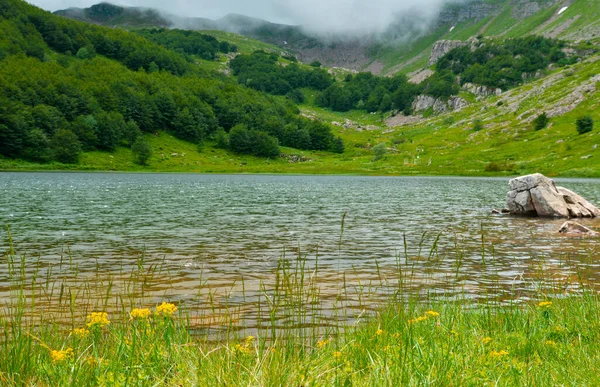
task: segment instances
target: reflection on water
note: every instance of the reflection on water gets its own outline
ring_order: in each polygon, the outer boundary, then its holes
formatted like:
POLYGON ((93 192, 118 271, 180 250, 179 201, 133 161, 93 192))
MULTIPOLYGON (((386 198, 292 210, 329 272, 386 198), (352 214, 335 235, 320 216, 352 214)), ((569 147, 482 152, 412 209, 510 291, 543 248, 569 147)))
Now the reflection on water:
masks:
MULTIPOLYGON (((490 210, 504 206, 508 178, 293 176, 243 175, 36 173, 0 173, 0 224, 9 226, 17 253, 28 256, 27 271, 38 269, 40 278, 56 281, 51 271, 62 258, 78 273, 69 281, 96 280, 129 275, 136 267, 143 251, 145 265, 160 265, 162 271, 143 291, 157 301, 165 298, 202 308, 209 297, 212 305, 236 305, 243 315, 252 314, 251 305, 269 293, 280 258, 305 258, 308 269, 319 265, 318 283, 321 298, 331 307, 344 299, 359 311, 369 307, 369 300, 395 292, 402 282, 402 292, 467 296, 474 299, 527 299, 541 282, 550 280, 560 283, 563 290, 576 289, 580 281, 597 282, 600 270, 595 255, 597 240, 559 235, 556 231, 561 221, 491 215, 490 210), (345 212, 343 232, 341 221, 345 212)), ((600 203, 600 180, 561 180, 557 182, 579 193, 594 203, 600 203)), ((8 298, 8 270, 4 262, 0 268, 0 298, 8 298)), ((584 220, 587 227, 600 228, 599 220, 584 220)), ((2 251, 8 247, 7 233, 1 233, 2 251)))

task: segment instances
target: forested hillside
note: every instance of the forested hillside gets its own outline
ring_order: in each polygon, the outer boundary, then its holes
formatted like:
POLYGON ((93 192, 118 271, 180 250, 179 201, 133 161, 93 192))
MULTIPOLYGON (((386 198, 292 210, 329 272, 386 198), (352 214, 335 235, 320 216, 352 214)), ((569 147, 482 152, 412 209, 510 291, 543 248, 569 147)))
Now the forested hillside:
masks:
MULTIPOLYGON (((77 162, 80 151, 96 150, 112 151, 119 147, 132 147, 138 162, 143 164, 151 152, 143 135, 166 131, 184 140, 199 144, 206 141, 215 141, 218 146, 237 152, 266 156, 278 156, 278 143, 297 144, 306 149, 340 149, 340 140, 333 137, 328 125, 300 117, 297 107, 288 100, 275 98, 240 85, 223 75, 203 70, 194 64, 194 55, 202 56, 205 50, 188 53, 181 47, 174 47, 167 39, 174 36, 182 42, 184 35, 164 31, 135 34, 121 30, 95 26, 62 18, 18 0, 5 0, 0 5, 0 154, 9 158, 19 158, 41 162, 56 160, 67 163, 77 162), (163 46, 144 38, 148 34, 163 46)), ((220 51, 230 51, 233 47, 208 38, 220 51)))

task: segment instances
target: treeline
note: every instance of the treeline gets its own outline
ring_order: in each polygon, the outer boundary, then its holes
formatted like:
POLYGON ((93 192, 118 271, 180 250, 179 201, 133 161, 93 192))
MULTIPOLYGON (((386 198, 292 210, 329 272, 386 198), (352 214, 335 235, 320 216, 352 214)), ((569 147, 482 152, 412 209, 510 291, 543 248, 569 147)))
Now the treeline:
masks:
POLYGON ((195 31, 182 30, 176 29, 153 28, 136 30, 134 32, 148 40, 167 48, 183 54, 196 56, 208 60, 212 60, 216 59, 219 53, 224 53, 237 52, 237 46, 226 41, 218 41, 215 37, 195 31))
POLYGON ((230 67, 237 78, 239 83, 257 90, 277 95, 286 95, 296 102, 303 102, 303 95, 297 89, 306 87, 318 90, 324 90, 333 84, 334 80, 326 70, 318 68, 304 68, 296 63, 282 64, 278 55, 274 53, 269 53, 262 51, 256 51, 249 55, 239 55, 230 62, 230 67))
POLYGON ((0 6, 0 29, 11 33, 0 37, 0 154, 12 158, 21 158, 43 162, 54 159, 64 162, 76 162, 80 151, 94 149, 111 151, 120 146, 131 146, 141 138, 140 134, 165 130, 182 139, 196 143, 219 138, 223 145, 242 153, 272 156, 278 153, 278 144, 297 144, 303 149, 339 149, 338 139, 334 138, 328 125, 315 122, 313 132, 299 115, 297 107, 288 100, 275 98, 241 86, 221 75, 204 73, 187 64, 180 54, 170 51, 133 34, 84 24, 60 18, 16 0, 9 0, 0 6), (72 41, 81 42, 73 47, 86 48, 88 32, 85 27, 110 37, 114 32, 121 40, 109 40, 121 47, 134 46, 137 42, 156 55, 175 58, 172 63, 183 63, 183 75, 176 75, 163 68, 161 72, 151 66, 130 67, 127 59, 122 62, 126 66, 98 55, 80 55, 54 50, 54 46, 48 44, 36 25, 62 25, 57 31, 81 29, 83 35, 74 35, 72 41), (260 137, 273 145, 268 152, 257 151, 255 147, 238 147, 230 132, 236 126, 249 132, 248 138, 260 137), (26 50, 29 41, 42 50, 41 55, 31 55, 26 50), (305 138, 306 129, 310 135, 309 142, 293 142, 293 137, 305 138))
POLYGON ((134 71, 143 68, 147 71, 153 69, 164 70, 176 75, 182 75, 190 71, 198 71, 179 54, 166 49, 128 32, 123 30, 106 28, 75 21, 56 16, 19 0, 3 0, 0 9, 0 58, 10 55, 18 54, 23 52, 42 61, 47 59, 48 49, 66 55, 78 55, 88 57, 99 54, 118 61, 134 71))
POLYGON ((577 62, 577 56, 568 57, 562 49, 566 47, 564 41, 537 36, 530 36, 523 38, 507 39, 501 42, 496 42, 489 40, 483 42, 473 50, 468 46, 456 48, 440 58, 435 66, 438 72, 449 72, 455 76, 459 76, 461 85, 468 82, 491 87, 506 89, 520 85, 526 80, 528 75, 534 74, 538 71, 546 69, 551 64, 562 66, 577 62))
POLYGON ((370 73, 359 73, 355 75, 350 74, 346 76, 343 82, 339 82, 331 86, 318 95, 316 99, 316 104, 322 107, 327 107, 337 111, 347 111, 351 109, 362 109, 368 112, 375 112, 379 111, 383 112, 395 109, 408 112, 415 96, 421 93, 423 87, 408 82, 406 75, 397 75, 391 78, 374 76, 370 73))

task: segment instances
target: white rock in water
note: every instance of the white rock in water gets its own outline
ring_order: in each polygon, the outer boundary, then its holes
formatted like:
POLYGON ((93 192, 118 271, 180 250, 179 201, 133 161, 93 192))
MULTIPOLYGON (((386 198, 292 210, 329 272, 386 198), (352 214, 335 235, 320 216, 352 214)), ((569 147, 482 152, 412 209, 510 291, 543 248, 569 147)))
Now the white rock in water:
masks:
POLYGON ((516 178, 509 181, 510 190, 507 196, 507 207, 511 214, 526 215, 535 215, 543 217, 576 217, 581 218, 600 217, 600 210, 595 206, 579 195, 563 187, 556 187, 554 181, 541 174, 537 173, 516 178))
POLYGON ((558 231, 559 233, 570 234, 582 234, 592 236, 598 236, 598 233, 578 223, 570 221, 565 221, 560 227, 558 231))

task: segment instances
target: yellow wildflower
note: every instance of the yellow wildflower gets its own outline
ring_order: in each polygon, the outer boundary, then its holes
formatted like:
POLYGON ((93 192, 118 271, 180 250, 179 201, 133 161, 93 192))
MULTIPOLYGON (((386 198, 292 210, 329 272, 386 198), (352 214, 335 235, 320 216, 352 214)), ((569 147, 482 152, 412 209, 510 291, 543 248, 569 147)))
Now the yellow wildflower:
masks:
POLYGON ((509 353, 508 351, 504 350, 496 351, 494 350, 490 352, 490 356, 495 357, 500 357, 508 355, 509 353))
POLYGON ((424 314, 431 317, 436 317, 440 316, 440 313, 432 310, 429 310, 424 314))
POLYGON ((248 354, 251 352, 249 348, 247 346, 239 344, 236 344, 235 346, 235 350, 241 353, 245 353, 248 354))
POLYGON ((72 331, 72 332, 74 335, 80 338, 83 338, 89 335, 90 331, 84 328, 77 328, 72 331))
POLYGON ((148 318, 151 314, 151 313, 150 309, 146 308, 134 308, 130 313, 131 319, 144 319, 148 318))
POLYGON ((381 329, 378 329, 375 333, 375 335, 379 336, 383 334, 385 332, 381 329))
POLYGON ((251 335, 250 335, 246 337, 245 341, 248 343, 252 343, 255 339, 255 337, 251 335))
POLYGON ((331 340, 331 338, 323 340, 319 340, 317 343, 317 347, 320 348, 321 348, 328 344, 331 340))
POLYGON ((556 342, 555 342, 551 340, 547 340, 546 342, 545 340, 545 344, 549 346, 554 346, 554 347, 556 346, 556 342))
POLYGON ((102 364, 105 360, 103 358, 99 357, 97 358, 93 356, 88 356, 85 360, 87 364, 94 367, 94 366, 98 366, 102 364))
POLYGON ((87 321, 87 327, 99 327, 101 328, 106 326, 110 324, 110 320, 108 320, 108 314, 105 312, 94 312, 87 316, 88 323, 87 321))
POLYGON ((73 357, 73 350, 72 348, 68 348, 65 350, 51 350, 50 353, 51 358, 54 363, 57 363, 73 357))
POLYGON ((488 337, 486 337, 482 339, 482 342, 484 345, 487 344, 492 341, 492 338, 488 337))
POLYGON ((427 320, 428 317, 426 316, 420 316, 415 319, 409 320, 408 322, 409 324, 413 324, 422 321, 427 320))
POLYGON ((335 358, 339 358, 343 355, 342 354, 340 351, 335 351, 333 354, 333 357, 335 358))
POLYGON ((171 316, 177 311, 178 307, 171 303, 169 303, 163 302, 162 304, 156 307, 155 315, 171 316))
POLYGON ((552 302, 550 301, 541 301, 543 302, 539 302, 538 306, 541 308, 549 308, 552 304, 552 302))

